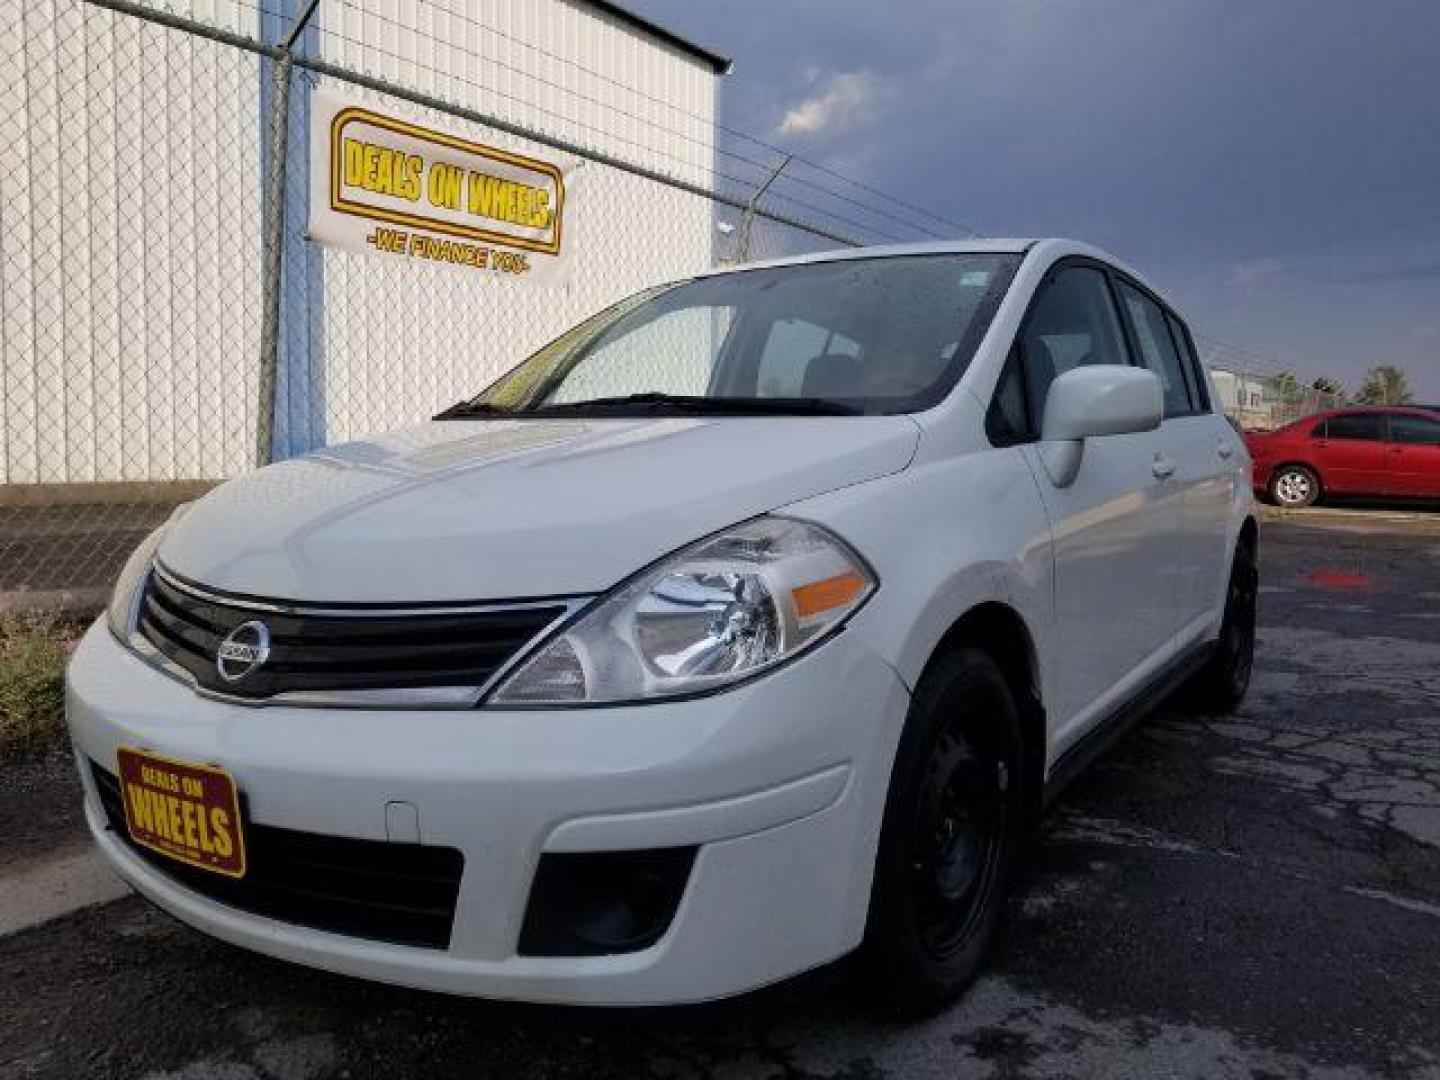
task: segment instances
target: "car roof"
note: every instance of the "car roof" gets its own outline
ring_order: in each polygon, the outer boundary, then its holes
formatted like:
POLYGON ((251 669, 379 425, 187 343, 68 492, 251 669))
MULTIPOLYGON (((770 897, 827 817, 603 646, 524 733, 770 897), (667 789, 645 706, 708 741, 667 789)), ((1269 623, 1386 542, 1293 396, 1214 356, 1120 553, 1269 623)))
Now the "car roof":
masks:
POLYGON ((771 268, 879 258, 942 254, 1031 254, 1049 263, 1065 257, 1095 258, 1139 282, 1172 310, 1180 310, 1166 294, 1143 274, 1116 256, 1094 245, 1068 238, 964 238, 962 239, 851 247, 722 266, 693 275, 695 279, 771 268))
POLYGON ((736 264, 717 268, 712 273, 736 272, 753 269, 792 265, 926 254, 1003 253, 1023 253, 1039 242, 1035 239, 1003 238, 969 238, 963 239, 859 246, 831 249, 736 264))
POLYGON ((1429 414, 1440 412, 1440 407, 1425 405, 1408 404, 1386 405, 1377 405, 1364 403, 1335 406, 1311 415, 1316 416, 1328 416, 1345 413, 1390 412, 1405 412, 1429 414))
POLYGON ((1300 428, 1305 425, 1317 423, 1339 415, 1396 412, 1432 417, 1440 413, 1440 407, 1425 405, 1374 405, 1357 403, 1350 405, 1341 405, 1302 416, 1274 430, 1281 431, 1300 428))
POLYGON ((1063 238, 964 238, 960 239, 849 247, 728 265, 705 271, 701 276, 741 272, 756 269, 852 260, 936 254, 982 254, 986 253, 1021 254, 1033 251, 1053 259, 1074 255, 1098 259, 1142 281, 1145 276, 1114 255, 1089 243, 1063 238))
POLYGON ((1113 255, 1087 243, 1060 238, 964 238, 960 239, 848 247, 754 261, 720 267, 707 271, 705 275, 741 272, 754 269, 839 261, 935 254, 999 253, 1022 254, 1034 249, 1042 249, 1056 257, 1066 254, 1084 255, 1102 260, 1139 277, 1140 275, 1113 255))

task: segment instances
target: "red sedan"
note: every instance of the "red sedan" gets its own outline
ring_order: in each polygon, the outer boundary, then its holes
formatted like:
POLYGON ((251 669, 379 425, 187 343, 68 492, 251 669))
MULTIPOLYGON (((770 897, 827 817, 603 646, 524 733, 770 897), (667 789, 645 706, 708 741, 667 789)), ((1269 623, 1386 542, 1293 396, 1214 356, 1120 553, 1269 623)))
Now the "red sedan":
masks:
POLYGON ((1245 432, 1245 438, 1254 462, 1253 481, 1256 492, 1282 507, 1304 507, 1327 495, 1411 498, 1440 498, 1440 411, 1418 408, 1375 408, 1351 407, 1315 414, 1272 432, 1245 432))

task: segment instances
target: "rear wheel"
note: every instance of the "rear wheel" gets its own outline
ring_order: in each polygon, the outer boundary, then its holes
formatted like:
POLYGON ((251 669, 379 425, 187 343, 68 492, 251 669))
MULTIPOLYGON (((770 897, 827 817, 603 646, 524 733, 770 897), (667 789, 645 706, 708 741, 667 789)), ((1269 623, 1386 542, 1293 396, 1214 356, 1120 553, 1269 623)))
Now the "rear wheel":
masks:
POLYGON ((1243 701, 1251 679, 1255 649, 1258 575, 1255 553, 1250 543, 1242 542, 1237 548, 1228 585, 1225 611, 1215 654, 1197 678, 1196 688, 1205 706, 1213 711, 1227 713, 1234 711, 1243 701))
POLYGON ((1285 465, 1277 469, 1272 475, 1269 486, 1269 494, 1272 502, 1279 506, 1287 508, 1301 508, 1313 505, 1319 497, 1321 489, 1319 478, 1311 469, 1301 465, 1285 465))
POLYGON ((909 1016, 930 1013, 957 997, 978 973, 998 924, 1020 835, 1023 804, 1019 715, 1012 692, 999 666, 981 650, 961 648, 940 656, 927 671, 916 690, 895 763, 881 834, 869 923, 861 957, 873 991, 885 1007, 909 1016))

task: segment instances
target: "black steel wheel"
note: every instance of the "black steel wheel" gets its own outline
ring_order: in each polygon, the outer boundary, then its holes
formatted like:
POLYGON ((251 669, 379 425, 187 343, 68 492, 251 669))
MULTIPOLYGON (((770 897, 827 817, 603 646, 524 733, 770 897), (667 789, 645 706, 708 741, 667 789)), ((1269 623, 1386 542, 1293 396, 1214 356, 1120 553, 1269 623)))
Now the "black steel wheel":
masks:
POLYGON ((944 729, 929 759, 910 828, 915 916, 923 945, 939 959, 949 955, 971 932, 984 910, 985 893, 995 885, 1007 822, 1004 792, 1009 782, 1008 763, 974 743, 954 720, 944 729))
POLYGON ((1199 677, 1197 686, 1203 705, 1212 711, 1228 713, 1239 707, 1247 693, 1253 671, 1256 640, 1258 585, 1258 566, 1252 542, 1242 540, 1237 547, 1228 584, 1224 615, 1215 653, 1199 677))
POLYGON ((880 842, 870 916, 861 957, 870 979, 868 986, 886 1008, 911 1016, 931 1012, 957 997, 978 973, 998 923, 1022 827, 1021 724, 1014 697, 1001 669, 987 653, 973 648, 958 648, 934 660, 916 690, 894 766, 880 842))

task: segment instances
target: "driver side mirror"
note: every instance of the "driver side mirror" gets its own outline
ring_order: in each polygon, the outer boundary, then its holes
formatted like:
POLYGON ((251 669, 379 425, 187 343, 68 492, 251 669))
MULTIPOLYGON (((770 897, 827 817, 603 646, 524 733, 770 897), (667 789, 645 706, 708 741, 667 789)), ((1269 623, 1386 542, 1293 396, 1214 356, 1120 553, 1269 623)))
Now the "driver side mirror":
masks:
POLYGON ((1051 481, 1058 487, 1067 487, 1074 481, 1082 462, 1085 439, 1155 430, 1163 418, 1163 394, 1159 378, 1148 370, 1126 365, 1092 365, 1072 369, 1056 378, 1050 387, 1042 423, 1040 452, 1051 481))

